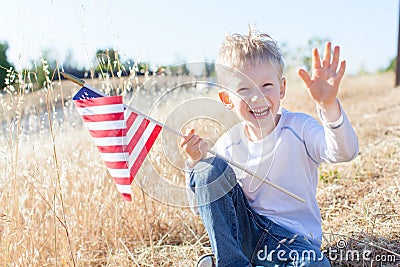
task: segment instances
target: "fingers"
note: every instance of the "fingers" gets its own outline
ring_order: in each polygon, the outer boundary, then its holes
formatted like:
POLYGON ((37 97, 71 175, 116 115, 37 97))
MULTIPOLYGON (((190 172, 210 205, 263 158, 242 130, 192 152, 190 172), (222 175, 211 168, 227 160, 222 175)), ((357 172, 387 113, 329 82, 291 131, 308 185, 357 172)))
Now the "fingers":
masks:
POLYGON ((309 74, 303 69, 300 69, 296 72, 298 72, 298 74, 308 89, 311 86, 312 80, 309 74))
MULTIPOLYGON (((328 68, 336 72, 339 63, 340 53, 340 48, 339 46, 335 46, 333 51, 333 55, 331 58, 331 42, 326 42, 325 47, 323 60, 322 58, 322 67, 324 68, 328 68)), ((313 67, 315 68, 319 68, 321 67, 320 62, 318 51, 315 47, 313 53, 313 67)), ((338 71, 337 75, 343 76, 345 68, 345 63, 341 62, 341 65, 339 70, 338 71)))
POLYGON ((312 51, 313 54, 312 59, 312 63, 313 69, 317 69, 321 68, 321 63, 319 53, 318 54, 318 50, 319 49, 315 48, 312 51))
POLYGON ((192 129, 188 132, 186 132, 186 135, 182 136, 181 137, 180 143, 180 147, 182 147, 188 143, 193 135, 194 135, 194 129, 192 129))
POLYGON ((332 62, 331 67, 332 70, 336 71, 339 61, 340 52, 340 48, 339 46, 335 46, 333 54, 333 58, 332 62))
POLYGON ((324 68, 328 68, 330 67, 331 55, 331 44, 330 42, 326 42, 325 47, 323 61, 323 66, 324 68))
POLYGON ((346 61, 344 60, 342 61, 341 62, 340 67, 337 73, 337 77, 339 80, 339 82, 342 78, 345 72, 346 66, 346 61))
POLYGON ((201 138, 197 135, 194 133, 194 129, 191 129, 190 131, 186 133, 186 135, 181 138, 180 146, 183 148, 186 145, 191 145, 191 146, 196 144, 201 138))
POLYGON ((199 135, 195 134, 194 129, 193 129, 188 132, 187 132, 185 136, 182 136, 180 143, 180 147, 184 150, 191 160, 198 160, 205 156, 207 152, 208 145, 199 135))

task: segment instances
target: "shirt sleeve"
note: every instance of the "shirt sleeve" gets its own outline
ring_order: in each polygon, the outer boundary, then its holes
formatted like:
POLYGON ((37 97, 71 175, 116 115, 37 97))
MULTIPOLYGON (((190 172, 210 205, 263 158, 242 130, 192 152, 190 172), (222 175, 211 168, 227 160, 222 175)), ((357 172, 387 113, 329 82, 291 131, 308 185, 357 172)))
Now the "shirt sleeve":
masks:
POLYGON ((358 155, 359 148, 358 147, 358 140, 355 132, 349 120, 342 107, 339 102, 341 115, 337 121, 329 123, 324 118, 321 110, 317 106, 317 112, 319 117, 322 122, 322 126, 314 120, 309 122, 305 128, 304 137, 304 141, 311 158, 317 163, 324 162, 332 163, 345 162, 352 160, 358 155))

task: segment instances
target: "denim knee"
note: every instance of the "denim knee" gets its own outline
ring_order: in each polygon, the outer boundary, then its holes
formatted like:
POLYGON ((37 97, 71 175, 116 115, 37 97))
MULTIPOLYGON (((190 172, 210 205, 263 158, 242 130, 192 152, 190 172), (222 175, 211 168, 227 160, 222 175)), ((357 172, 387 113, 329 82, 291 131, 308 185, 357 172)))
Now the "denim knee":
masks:
POLYGON ((197 195, 204 195, 206 202, 212 201, 218 199, 232 190, 232 189, 237 183, 236 176, 233 169, 229 165, 226 161, 219 157, 211 157, 201 161, 195 166, 190 175, 190 186, 192 191, 197 195))

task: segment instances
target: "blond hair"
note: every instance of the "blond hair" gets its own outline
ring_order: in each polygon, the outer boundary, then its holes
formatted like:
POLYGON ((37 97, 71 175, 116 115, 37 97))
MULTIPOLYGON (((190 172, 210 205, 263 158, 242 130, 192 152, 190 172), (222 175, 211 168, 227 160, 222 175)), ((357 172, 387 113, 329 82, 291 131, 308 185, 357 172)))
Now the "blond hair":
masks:
POLYGON ((284 70, 284 63, 282 54, 276 42, 268 34, 253 30, 250 26, 248 35, 234 34, 227 34, 225 39, 221 46, 217 56, 216 67, 217 75, 222 75, 222 69, 233 68, 235 71, 251 65, 257 66, 258 65, 267 63, 276 68, 276 69, 281 78, 284 70))

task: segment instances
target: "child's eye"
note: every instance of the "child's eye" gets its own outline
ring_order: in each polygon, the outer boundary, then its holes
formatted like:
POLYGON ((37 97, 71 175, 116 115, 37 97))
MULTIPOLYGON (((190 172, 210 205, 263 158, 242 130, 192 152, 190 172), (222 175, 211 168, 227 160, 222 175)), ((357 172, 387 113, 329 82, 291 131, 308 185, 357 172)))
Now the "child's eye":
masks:
POLYGON ((265 88, 263 87, 273 86, 273 84, 271 83, 266 83, 261 87, 265 88))
POLYGON ((241 88, 237 90, 238 93, 242 93, 247 91, 249 89, 247 88, 241 88))

